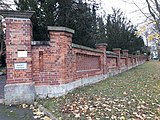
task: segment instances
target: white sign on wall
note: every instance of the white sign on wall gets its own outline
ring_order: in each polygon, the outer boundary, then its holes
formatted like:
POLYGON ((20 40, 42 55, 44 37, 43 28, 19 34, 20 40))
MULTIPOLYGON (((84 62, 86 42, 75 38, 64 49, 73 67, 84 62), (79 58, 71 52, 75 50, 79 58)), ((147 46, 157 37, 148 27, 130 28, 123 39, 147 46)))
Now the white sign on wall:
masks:
POLYGON ((27 51, 18 51, 18 57, 27 57, 27 51))
POLYGON ((27 69, 27 63, 14 63, 14 69, 16 70, 20 70, 27 69))

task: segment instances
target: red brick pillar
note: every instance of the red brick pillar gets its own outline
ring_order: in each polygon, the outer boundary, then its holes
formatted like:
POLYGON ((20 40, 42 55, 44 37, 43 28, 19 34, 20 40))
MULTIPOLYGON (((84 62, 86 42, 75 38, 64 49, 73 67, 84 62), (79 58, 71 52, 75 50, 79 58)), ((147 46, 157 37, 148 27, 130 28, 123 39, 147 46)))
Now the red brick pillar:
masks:
POLYGON ((57 79, 59 84, 64 84, 72 81, 73 79, 73 73, 72 56, 72 35, 74 32, 74 30, 64 27, 58 27, 48 26, 48 28, 50 36, 50 41, 52 49, 52 50, 56 51, 55 52, 54 56, 56 60, 55 63, 55 67, 57 70, 56 72, 59 77, 57 79))
POLYGON ((136 51, 136 56, 135 54, 136 60, 136 66, 138 66, 139 62, 139 57, 140 51, 138 51, 140 50, 136 51))
POLYGON ((30 18, 32 17, 33 13, 34 12, 28 12, 8 11, 0 11, 0 15, 1 14, 5 17, 6 27, 6 53, 7 73, 7 79, 6 84, 4 89, 5 93, 5 104, 14 104, 27 103, 31 103, 34 101, 35 97, 35 93, 34 84, 32 80, 32 64, 31 49, 32 29, 32 24, 30 18))
POLYGON ((117 66, 119 70, 120 68, 120 63, 121 55, 120 57, 121 48, 114 48, 113 51, 114 52, 117 54, 118 54, 117 62, 117 66))
POLYGON ((140 64, 140 50, 137 50, 137 65, 140 64))
POLYGON ((132 68, 134 65, 134 55, 132 53, 131 58, 132 68))
POLYGON ((108 71, 107 62, 106 49, 108 45, 107 43, 98 43, 100 44, 96 44, 96 49, 103 51, 103 55, 101 59, 101 65, 103 70, 103 74, 106 74, 108 71))
POLYGON ((128 68, 128 50, 122 50, 122 54, 126 57, 126 63, 125 63, 128 68))

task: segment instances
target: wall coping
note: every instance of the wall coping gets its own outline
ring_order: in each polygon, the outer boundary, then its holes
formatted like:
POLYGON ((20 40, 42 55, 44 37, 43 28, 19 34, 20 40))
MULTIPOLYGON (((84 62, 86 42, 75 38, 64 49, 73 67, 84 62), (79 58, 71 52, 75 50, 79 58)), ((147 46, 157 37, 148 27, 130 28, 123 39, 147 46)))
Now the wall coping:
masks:
POLYGON ((121 50, 121 48, 114 48, 111 50, 121 50))
POLYGON ((111 55, 118 56, 118 54, 111 51, 106 51, 106 54, 111 55))
POLYGON ((7 10, 0 10, 0 15, 2 15, 4 17, 19 18, 28 18, 28 19, 32 18, 32 17, 35 12, 33 11, 21 11, 7 10))
POLYGON ((66 27, 62 27, 54 26, 48 26, 48 30, 51 31, 65 32, 71 33, 74 34, 76 32, 74 30, 66 27))
POLYGON ((127 58, 125 55, 121 54, 120 57, 123 58, 127 58))
POLYGON ((75 48, 86 50, 90 51, 95 52, 103 53, 103 51, 95 49, 88 47, 76 44, 72 43, 72 47, 75 48))
POLYGON ((108 44, 106 43, 99 43, 94 46, 106 46, 107 48, 108 44))
POLYGON ((130 59, 133 55, 132 54, 128 54, 128 56, 130 59))
POLYGON ((50 45, 50 41, 31 41, 31 45, 34 46, 41 46, 46 45, 44 46, 50 45))
POLYGON ((130 50, 125 49, 121 51, 127 52, 130 50))

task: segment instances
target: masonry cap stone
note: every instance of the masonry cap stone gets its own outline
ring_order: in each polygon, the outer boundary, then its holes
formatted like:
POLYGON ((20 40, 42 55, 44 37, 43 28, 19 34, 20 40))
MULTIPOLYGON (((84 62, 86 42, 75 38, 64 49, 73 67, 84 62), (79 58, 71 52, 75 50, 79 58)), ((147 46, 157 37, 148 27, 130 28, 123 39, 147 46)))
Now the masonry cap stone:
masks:
POLYGON ((94 46, 108 46, 108 44, 106 43, 99 43, 94 46))
POLYGON ((113 50, 121 50, 121 48, 113 48, 113 50))
POLYGON ((62 27, 54 26, 48 26, 48 30, 51 31, 65 32, 71 33, 74 34, 76 32, 74 30, 66 27, 62 27))
POLYGON ((76 44, 72 43, 72 47, 85 50, 96 52, 103 53, 103 51, 95 49, 88 47, 76 44))
POLYGON ((140 54, 140 50, 137 50, 136 53, 137 54, 139 55, 140 54))
POLYGON ((121 51, 127 52, 130 50, 125 49, 121 51))
POLYGON ((6 17, 19 18, 28 18, 28 19, 32 18, 34 13, 36 12, 32 11, 21 11, 7 10, 0 10, 0 15, 4 16, 2 17, 6 17))
POLYGON ((38 45, 36 46, 41 45, 49 45, 50 43, 50 41, 31 41, 31 45, 38 45))

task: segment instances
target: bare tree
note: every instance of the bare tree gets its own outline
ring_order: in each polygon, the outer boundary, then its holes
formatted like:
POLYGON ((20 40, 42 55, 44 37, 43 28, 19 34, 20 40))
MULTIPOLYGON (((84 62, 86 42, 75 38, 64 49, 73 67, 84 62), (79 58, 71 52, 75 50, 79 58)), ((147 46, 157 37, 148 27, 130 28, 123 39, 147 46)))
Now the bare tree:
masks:
POLYGON ((146 4, 147 2, 149 12, 153 19, 157 29, 156 29, 159 33, 160 31, 160 4, 158 0, 146 0, 146 4))
POLYGON ((156 29, 159 33, 160 31, 160 25, 159 27, 160 23, 160 1, 158 0, 146 0, 141 3, 141 4, 144 4, 143 9, 139 4, 140 2, 135 1, 137 2, 134 1, 136 0, 121 0, 124 2, 129 4, 133 4, 139 9, 135 11, 137 12, 140 11, 143 15, 144 16, 150 21, 152 21, 149 23, 153 23, 156 25, 156 29), (146 11, 144 11, 144 8, 147 8, 148 10, 147 14, 146 11))
MULTIPOLYGON (((151 21, 149 22, 154 25, 153 33, 155 33, 155 32, 159 34, 160 37, 160 1, 158 0, 147 0, 143 1, 144 7, 146 7, 148 9, 148 13, 145 12, 136 0, 136 3, 135 0, 121 0, 129 4, 134 4, 142 14, 146 17, 147 21, 151 21)), ((160 40, 158 40, 157 43, 158 49, 159 47, 158 52, 158 57, 160 61, 160 40)))
MULTIPOLYGON (((159 35, 160 33, 160 1, 156 0, 146 0, 146 4, 147 2, 149 12, 152 17, 154 21, 156 30, 158 33, 159 35)), ((158 58, 160 62, 160 42, 158 39, 158 46, 157 44, 158 48, 158 58)))
POLYGON ((13 10, 12 8, 12 4, 13 6, 14 4, 12 0, 0 0, 0 10, 13 10))

